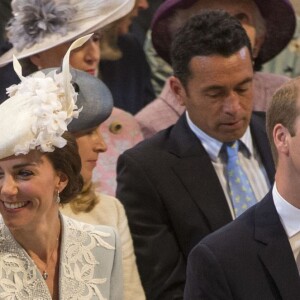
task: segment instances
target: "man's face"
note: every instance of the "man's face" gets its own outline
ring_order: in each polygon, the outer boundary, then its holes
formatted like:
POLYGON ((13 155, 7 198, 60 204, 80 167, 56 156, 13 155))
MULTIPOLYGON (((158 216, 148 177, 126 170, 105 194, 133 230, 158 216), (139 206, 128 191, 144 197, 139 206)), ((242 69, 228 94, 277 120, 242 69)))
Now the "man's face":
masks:
MULTIPOLYGON (((286 155, 289 159, 289 166, 291 174, 293 174, 298 177, 300 172, 300 153, 299 149, 300 145, 300 115, 298 115, 295 119, 293 129, 294 127, 294 131, 293 133, 291 132, 286 128, 285 132, 287 137, 285 142, 288 146, 288 151, 286 155)), ((297 101, 296 108, 299 113, 300 110, 300 98, 298 97, 297 101)), ((278 152, 282 151, 282 144, 281 146, 281 151, 279 148, 278 152)))
POLYGON ((185 88, 176 77, 171 77, 171 86, 173 90, 178 97, 180 103, 185 106, 193 123, 207 134, 216 139, 223 142, 229 142, 241 138, 245 132, 250 121, 252 109, 252 87, 253 69, 249 49, 245 47, 229 57, 224 57, 219 55, 203 56, 197 56, 192 59, 189 65, 190 75, 185 88))
POLYGON ((236 17, 240 21, 248 36, 251 43, 252 47, 254 47, 256 43, 256 33, 254 16, 257 9, 256 4, 251 0, 201 0, 193 6, 195 11, 200 11, 204 9, 221 9, 227 11, 231 15, 236 17))

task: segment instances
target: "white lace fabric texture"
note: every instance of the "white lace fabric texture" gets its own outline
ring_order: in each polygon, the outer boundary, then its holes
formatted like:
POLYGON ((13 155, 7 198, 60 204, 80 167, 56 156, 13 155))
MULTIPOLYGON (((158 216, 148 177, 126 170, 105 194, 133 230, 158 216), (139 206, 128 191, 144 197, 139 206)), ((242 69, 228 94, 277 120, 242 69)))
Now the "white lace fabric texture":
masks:
MULTIPOLYGON (((113 264, 106 264, 114 255, 114 238, 110 232, 98 230, 93 225, 77 222, 65 216, 61 218, 63 227, 59 281, 59 299, 106 299, 109 292, 109 279, 106 277, 111 275, 113 264), (99 249, 101 253, 102 260, 99 260, 99 249)), ((52 300, 48 288, 44 279, 32 260, 27 253, 15 240, 1 218, 0 221, 0 299, 13 299, 24 300, 29 299, 52 300)))

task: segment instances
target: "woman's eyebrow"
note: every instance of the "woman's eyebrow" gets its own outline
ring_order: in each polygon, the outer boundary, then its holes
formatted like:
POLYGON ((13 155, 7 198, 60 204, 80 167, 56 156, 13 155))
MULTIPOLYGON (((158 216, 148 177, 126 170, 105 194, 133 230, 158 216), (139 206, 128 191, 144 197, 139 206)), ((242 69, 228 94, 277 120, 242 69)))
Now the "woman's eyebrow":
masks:
POLYGON ((30 162, 25 162, 27 163, 21 163, 13 166, 13 169, 15 169, 31 166, 35 166, 38 164, 34 162, 28 163, 30 162))

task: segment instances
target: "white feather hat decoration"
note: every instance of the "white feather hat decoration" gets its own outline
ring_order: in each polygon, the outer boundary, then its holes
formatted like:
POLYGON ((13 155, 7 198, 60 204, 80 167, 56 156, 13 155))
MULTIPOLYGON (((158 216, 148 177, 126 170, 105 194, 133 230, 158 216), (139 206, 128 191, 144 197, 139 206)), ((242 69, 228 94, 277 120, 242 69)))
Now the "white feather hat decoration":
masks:
POLYGON ((80 110, 76 107, 77 94, 74 89, 71 80, 69 61, 70 51, 84 44, 92 35, 87 35, 77 40, 70 46, 63 60, 62 70, 59 74, 55 70, 46 75, 40 71, 30 76, 26 77, 22 76, 22 70, 21 66, 16 58, 14 58, 14 68, 21 81, 18 85, 13 85, 7 89, 9 98, 0 105, 0 126, 1 130, 0 153, 0 159, 14 155, 25 154, 34 149, 44 152, 50 152, 54 151, 55 147, 61 148, 66 145, 66 141, 62 136, 72 119, 78 117, 80 110))

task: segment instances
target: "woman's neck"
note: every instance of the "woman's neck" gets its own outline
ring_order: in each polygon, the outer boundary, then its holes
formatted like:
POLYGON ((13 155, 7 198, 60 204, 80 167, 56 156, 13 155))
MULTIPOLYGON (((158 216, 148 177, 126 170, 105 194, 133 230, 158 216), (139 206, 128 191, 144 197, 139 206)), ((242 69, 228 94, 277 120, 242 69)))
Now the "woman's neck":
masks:
POLYGON ((15 238, 28 254, 39 271, 49 290, 52 299, 59 299, 59 272, 61 231, 61 221, 58 213, 51 221, 39 223, 43 225, 37 225, 35 230, 20 230, 12 233, 15 238))
POLYGON ((41 260, 46 261, 49 256, 54 248, 55 244, 57 244, 57 240, 60 236, 61 228, 61 224, 59 214, 51 218, 47 218, 47 220, 41 220, 39 223, 35 224, 30 228, 27 227, 22 229, 10 230, 13 236, 16 240, 25 250, 30 256, 33 255, 38 256, 41 260))

